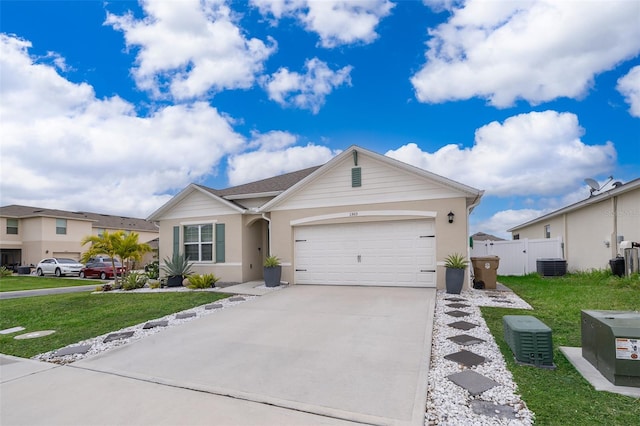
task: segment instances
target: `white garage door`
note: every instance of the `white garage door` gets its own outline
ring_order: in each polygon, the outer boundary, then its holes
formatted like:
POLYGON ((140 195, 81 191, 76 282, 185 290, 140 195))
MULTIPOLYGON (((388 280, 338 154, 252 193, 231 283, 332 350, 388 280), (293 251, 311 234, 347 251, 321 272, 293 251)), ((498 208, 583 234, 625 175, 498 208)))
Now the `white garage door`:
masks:
POLYGON ((436 287, 435 232, 434 220, 416 220, 304 226, 295 228, 295 283, 302 284, 356 285, 385 286, 436 287))

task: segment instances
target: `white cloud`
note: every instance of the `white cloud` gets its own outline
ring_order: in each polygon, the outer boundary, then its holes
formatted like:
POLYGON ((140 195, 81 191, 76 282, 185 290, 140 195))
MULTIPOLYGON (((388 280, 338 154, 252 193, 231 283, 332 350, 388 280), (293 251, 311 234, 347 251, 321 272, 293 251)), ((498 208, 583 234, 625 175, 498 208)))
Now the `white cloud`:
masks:
POLYGON ((85 83, 73 83, 60 76, 52 65, 34 63, 28 52, 30 42, 0 34, 0 115, 2 119, 0 143, 2 154, 0 161, 1 204, 22 204, 53 208, 74 209, 144 217, 169 199, 168 190, 181 188, 214 172, 221 158, 242 148, 245 140, 233 131, 228 119, 206 103, 165 107, 145 116, 138 116, 131 104, 116 96, 98 100, 92 87, 85 83))
POLYGON ((355 43, 371 43, 377 38, 376 27, 383 18, 389 15, 394 4, 387 0, 251 0, 251 4, 257 7, 263 16, 273 16, 276 21, 284 17, 293 17, 298 19, 304 26, 306 30, 317 33, 320 37, 321 46, 328 48, 355 43))
POLYGON ((518 115, 509 118, 502 123, 492 122, 476 130, 474 146, 470 148, 462 148, 456 145, 446 145, 434 153, 424 152, 415 144, 411 143, 386 153, 386 155, 486 191, 490 194, 499 196, 558 195, 574 189, 584 178, 610 172, 615 165, 616 151, 611 142, 594 146, 585 144, 579 139, 584 132, 574 114, 545 111, 518 115))
POLYGON ((270 38, 268 44, 256 38, 248 39, 234 22, 234 17, 225 0, 185 0, 177 1, 155 0, 140 0, 146 15, 144 19, 136 20, 131 13, 120 16, 108 13, 105 23, 124 33, 127 46, 138 48, 137 65, 132 71, 139 88, 150 91, 156 96, 161 96, 167 88, 175 99, 188 99, 197 98, 212 92, 219 92, 223 90, 251 87, 263 69, 263 62, 275 51, 275 42, 270 38))
POLYGON ((260 149, 232 156, 228 160, 228 177, 230 185, 234 186, 283 174, 324 164, 340 152, 325 147, 309 143, 305 146, 292 146, 286 147, 291 135, 284 132, 278 134, 268 134, 268 144, 262 139, 260 149), (284 142, 273 142, 273 136, 283 138, 284 142))
POLYGON ((484 232, 506 239, 511 239, 511 234, 506 231, 508 229, 535 219, 550 212, 552 210, 522 209, 517 210, 513 209, 509 209, 507 210, 499 211, 487 219, 476 223, 471 226, 472 230, 471 233, 480 232, 484 232))
POLYGON ((296 72, 292 72, 285 68, 281 68, 269 77, 264 79, 263 83, 270 99, 284 106, 290 105, 298 108, 311 110, 316 115, 324 103, 326 97, 337 87, 344 84, 351 85, 350 73, 353 67, 346 66, 336 71, 331 70, 326 63, 316 58, 305 61, 306 74, 301 74, 296 72))
POLYGON ((266 133, 253 132, 251 141, 248 147, 255 148, 257 147, 262 150, 269 151, 282 149, 295 144, 297 141, 297 136, 284 131, 271 131, 266 133))
POLYGON ((423 0, 423 4, 429 7, 436 12, 441 12, 445 10, 450 10, 454 7, 464 3, 464 0, 423 0))
POLYGON ((617 89, 625 98, 626 102, 630 105, 629 113, 635 117, 640 117, 640 66, 635 66, 629 71, 630 72, 618 80, 617 89))
POLYGON ((427 44, 426 65, 411 78, 419 101, 435 103, 480 97, 497 107, 508 107, 520 98, 532 104, 538 104, 561 97, 578 98, 584 97, 593 84, 594 76, 615 67, 621 62, 639 54, 640 48, 639 1, 597 0, 585 2, 547 0, 507 1, 468 0, 459 6, 450 2, 438 2, 445 7, 451 7, 452 15, 448 21, 429 31, 431 37, 427 44))

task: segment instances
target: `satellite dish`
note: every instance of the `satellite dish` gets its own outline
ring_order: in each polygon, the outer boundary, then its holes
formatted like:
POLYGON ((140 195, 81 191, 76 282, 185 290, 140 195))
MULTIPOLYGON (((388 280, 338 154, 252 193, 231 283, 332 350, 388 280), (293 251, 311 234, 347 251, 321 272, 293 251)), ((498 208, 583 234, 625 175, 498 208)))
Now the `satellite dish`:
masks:
POLYGON ((589 178, 587 178, 583 181, 588 185, 589 185, 591 189, 590 192, 590 196, 593 196, 593 193, 600 190, 600 186, 596 180, 589 178))
POLYGON ((613 180, 613 176, 609 176, 609 181, 605 182, 601 187, 596 180, 589 178, 584 179, 585 183, 590 186, 590 196, 593 196, 594 192, 600 191, 601 190, 608 184, 613 180))

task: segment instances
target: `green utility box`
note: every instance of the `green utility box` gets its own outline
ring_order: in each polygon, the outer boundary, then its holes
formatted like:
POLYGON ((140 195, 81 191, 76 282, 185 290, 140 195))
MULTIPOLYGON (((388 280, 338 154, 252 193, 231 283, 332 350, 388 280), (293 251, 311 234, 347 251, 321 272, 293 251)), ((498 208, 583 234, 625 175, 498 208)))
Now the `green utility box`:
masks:
POLYGON ((582 357, 589 362, 608 380, 616 386, 640 387, 640 312, 628 311, 600 311, 582 310, 581 315, 581 329, 582 357))
POLYGON ((503 316, 504 338, 514 354, 515 358, 518 363, 545 368, 555 368, 553 361, 553 353, 552 334, 551 329, 535 317, 526 315, 507 315, 503 316))

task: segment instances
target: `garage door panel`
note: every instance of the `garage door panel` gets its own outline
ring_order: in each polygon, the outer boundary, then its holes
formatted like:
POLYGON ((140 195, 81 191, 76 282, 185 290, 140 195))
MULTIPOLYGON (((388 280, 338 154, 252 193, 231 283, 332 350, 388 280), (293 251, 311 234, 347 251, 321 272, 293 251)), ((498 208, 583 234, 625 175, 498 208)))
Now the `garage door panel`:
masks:
POLYGON ((367 285, 435 287, 435 272, 426 272, 435 270, 435 244, 433 220, 409 220, 405 221, 354 223, 344 224, 304 226, 295 229, 295 282, 302 284, 367 285))

